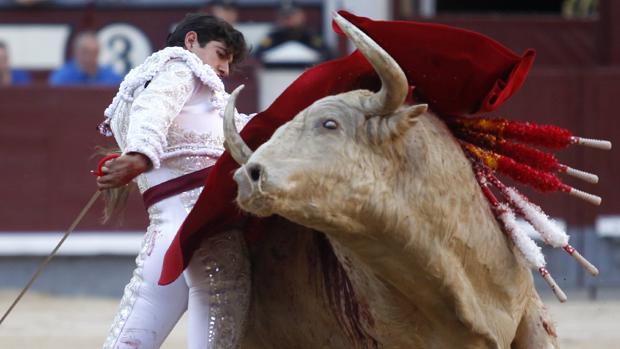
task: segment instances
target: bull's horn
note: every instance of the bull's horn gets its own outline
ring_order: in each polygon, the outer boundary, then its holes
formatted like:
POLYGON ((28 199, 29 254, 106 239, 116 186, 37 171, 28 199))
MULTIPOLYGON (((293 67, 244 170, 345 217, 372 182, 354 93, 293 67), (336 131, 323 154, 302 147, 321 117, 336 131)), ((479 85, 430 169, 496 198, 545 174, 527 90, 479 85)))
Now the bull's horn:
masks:
POLYGON ((251 149, 246 144, 240 136, 236 127, 234 119, 235 109, 235 105, 237 97, 240 92, 244 87, 244 85, 239 85, 232 93, 229 98, 227 105, 225 109, 223 127, 224 125, 225 144, 227 149, 235 161, 241 165, 245 165, 252 154, 251 149))
POLYGON ((344 18, 336 13, 334 19, 340 27, 353 42, 355 45, 371 64, 379 76, 382 84, 380 91, 374 94, 364 102, 363 108, 368 114, 375 115, 386 115, 391 113, 403 104, 407 94, 408 88, 407 78, 402 70, 393 58, 382 48, 367 35, 344 18))

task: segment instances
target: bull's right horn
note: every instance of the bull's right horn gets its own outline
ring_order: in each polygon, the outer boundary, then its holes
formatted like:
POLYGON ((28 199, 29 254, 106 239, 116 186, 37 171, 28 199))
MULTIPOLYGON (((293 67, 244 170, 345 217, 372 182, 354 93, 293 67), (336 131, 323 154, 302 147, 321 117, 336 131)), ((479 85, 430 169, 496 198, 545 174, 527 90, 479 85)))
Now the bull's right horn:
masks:
POLYGON ((365 101, 364 110, 367 114, 384 116, 393 112, 404 103, 408 90, 408 82, 404 73, 398 64, 388 53, 366 34, 343 17, 335 12, 334 19, 338 25, 346 34, 351 39, 355 45, 371 64, 379 76, 382 84, 380 91, 374 94, 365 101))
POLYGON ((243 140, 239 134, 234 121, 236 98, 245 85, 241 85, 235 89, 230 96, 224 114, 224 124, 225 146, 233 158, 238 164, 243 165, 246 163, 252 154, 251 150, 243 140))

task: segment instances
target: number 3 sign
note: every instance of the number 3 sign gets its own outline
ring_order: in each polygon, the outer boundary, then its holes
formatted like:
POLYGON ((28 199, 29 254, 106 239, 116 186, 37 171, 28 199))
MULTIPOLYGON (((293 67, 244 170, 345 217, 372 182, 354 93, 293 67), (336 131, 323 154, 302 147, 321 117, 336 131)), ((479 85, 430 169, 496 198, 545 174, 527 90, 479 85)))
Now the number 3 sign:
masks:
POLYGON ((140 64, 153 52, 151 44, 147 36, 139 29, 132 25, 124 23, 114 23, 106 26, 99 30, 97 34, 101 46, 100 55, 100 63, 111 66, 117 73, 123 76, 132 68, 140 64))

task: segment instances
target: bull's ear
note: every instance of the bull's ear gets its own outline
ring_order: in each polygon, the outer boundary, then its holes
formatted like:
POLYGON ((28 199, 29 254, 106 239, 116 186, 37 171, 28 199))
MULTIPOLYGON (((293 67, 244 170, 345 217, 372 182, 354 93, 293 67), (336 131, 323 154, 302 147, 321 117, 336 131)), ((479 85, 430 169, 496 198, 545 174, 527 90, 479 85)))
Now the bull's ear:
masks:
POLYGON ((393 115, 389 117, 387 130, 385 131, 389 132, 388 139, 393 139, 399 137, 404 134, 416 123, 417 117, 426 112, 428 108, 428 104, 419 104, 417 105, 409 106, 397 112, 393 115))
POLYGON ((428 106, 424 104, 417 105, 406 107, 390 115, 384 116, 375 116, 366 120, 366 124, 367 134, 370 142, 374 144, 381 144, 398 138, 407 132, 415 123, 418 116, 426 112, 428 106))

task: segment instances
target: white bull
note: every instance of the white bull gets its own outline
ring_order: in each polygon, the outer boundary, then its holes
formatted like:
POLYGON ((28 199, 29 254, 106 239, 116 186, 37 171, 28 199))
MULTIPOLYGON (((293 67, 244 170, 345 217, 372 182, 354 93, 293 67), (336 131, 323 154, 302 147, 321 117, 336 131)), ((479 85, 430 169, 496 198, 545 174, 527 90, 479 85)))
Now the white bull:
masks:
POLYGON ((239 89, 234 92, 227 110, 226 130, 227 144, 232 155, 242 166, 233 175, 239 187, 237 201, 241 208, 259 216, 279 215, 296 224, 281 220, 273 223, 267 241, 254 255, 253 306, 244 348, 556 348, 556 335, 533 284, 531 273, 522 260, 512 252, 511 243, 502 232, 473 175, 470 164, 444 123, 423 105, 403 106, 408 87, 405 75, 392 58, 366 35, 339 15, 336 21, 374 67, 383 82, 380 92, 357 90, 318 100, 276 131, 270 140, 252 153, 239 136, 231 119, 239 89), (312 230, 323 232, 328 241, 312 230))

